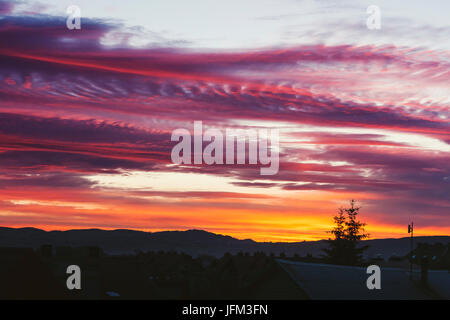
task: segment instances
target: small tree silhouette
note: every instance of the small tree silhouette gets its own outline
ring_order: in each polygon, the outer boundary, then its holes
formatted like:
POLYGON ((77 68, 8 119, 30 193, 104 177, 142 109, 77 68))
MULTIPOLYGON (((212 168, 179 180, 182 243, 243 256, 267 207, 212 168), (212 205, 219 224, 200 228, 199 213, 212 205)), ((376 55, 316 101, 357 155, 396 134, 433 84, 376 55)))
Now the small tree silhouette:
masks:
POLYGON ((362 252, 368 248, 368 246, 358 246, 360 241, 369 237, 369 234, 365 233, 364 227, 366 224, 357 220, 357 215, 359 212, 360 207, 355 207, 355 200, 350 200, 350 208, 340 208, 337 215, 334 218, 335 227, 330 231, 327 232, 333 234, 334 239, 328 239, 329 248, 323 249, 326 255, 325 258, 331 263, 352 265, 356 265, 362 263, 362 252))

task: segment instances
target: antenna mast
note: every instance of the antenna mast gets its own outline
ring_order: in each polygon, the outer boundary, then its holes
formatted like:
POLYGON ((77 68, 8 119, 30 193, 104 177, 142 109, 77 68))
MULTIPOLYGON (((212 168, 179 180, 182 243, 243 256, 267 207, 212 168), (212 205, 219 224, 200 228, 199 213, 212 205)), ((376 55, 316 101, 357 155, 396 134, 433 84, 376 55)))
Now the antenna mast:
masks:
POLYGON ((410 225, 408 225, 408 233, 412 234, 411 235, 410 240, 410 278, 412 281, 413 277, 413 234, 414 226, 412 221, 410 225))

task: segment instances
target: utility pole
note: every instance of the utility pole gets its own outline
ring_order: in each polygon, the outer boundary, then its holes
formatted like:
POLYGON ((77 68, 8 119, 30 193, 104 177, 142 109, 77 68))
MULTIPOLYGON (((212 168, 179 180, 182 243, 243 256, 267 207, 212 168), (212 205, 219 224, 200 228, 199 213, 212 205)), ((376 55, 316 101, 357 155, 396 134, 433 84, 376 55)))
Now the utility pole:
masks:
POLYGON ((410 278, 412 281, 413 277, 413 247, 413 234, 414 226, 412 221, 410 225, 408 225, 408 233, 412 234, 411 235, 410 240, 410 278))

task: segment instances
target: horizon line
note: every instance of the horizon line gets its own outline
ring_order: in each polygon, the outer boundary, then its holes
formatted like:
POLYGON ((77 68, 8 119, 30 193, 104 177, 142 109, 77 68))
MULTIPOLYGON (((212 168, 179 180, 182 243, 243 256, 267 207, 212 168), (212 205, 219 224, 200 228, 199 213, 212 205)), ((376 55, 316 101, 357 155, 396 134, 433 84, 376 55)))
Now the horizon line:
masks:
MULTIPOLYGON (((202 229, 195 229, 177 230, 171 229, 173 230, 150 231, 146 231, 137 229, 119 228, 114 229, 90 228, 73 229, 59 230, 58 229, 52 230, 47 230, 35 227, 10 227, 0 226, 0 228, 11 229, 16 229, 14 230, 23 229, 34 229, 46 232, 56 232, 79 231, 97 230, 102 231, 129 231, 146 233, 150 234, 166 232, 179 232, 196 231, 200 231, 212 234, 219 236, 230 237, 237 240, 243 241, 250 240, 256 243, 292 243, 313 242, 324 241, 329 240, 329 238, 325 238, 317 240, 310 240, 288 241, 257 241, 253 239, 249 238, 239 238, 229 235, 218 233, 213 232, 202 229)), ((394 237, 386 238, 374 238, 362 240, 359 241, 365 242, 363 241, 380 240, 398 239, 411 238, 408 236, 403 237, 395 238, 394 237)), ((423 236, 416 236, 413 238, 445 237, 450 237, 450 235, 427 235, 423 236)))

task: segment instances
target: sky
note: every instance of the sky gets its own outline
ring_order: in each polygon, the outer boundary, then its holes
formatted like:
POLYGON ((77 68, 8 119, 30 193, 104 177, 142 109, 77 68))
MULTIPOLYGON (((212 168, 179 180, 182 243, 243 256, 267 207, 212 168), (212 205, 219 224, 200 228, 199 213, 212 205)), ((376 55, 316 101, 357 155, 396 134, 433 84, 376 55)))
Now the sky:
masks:
POLYGON ((360 216, 372 238, 407 237, 407 224, 414 220, 416 235, 450 235, 450 85, 450 30, 448 1, 355 1, 299 0, 221 1, 104 1, 19 1, 0 1, 0 227, 34 227, 49 230, 96 228, 154 231, 197 229, 260 241, 302 241, 328 238, 333 215, 352 198, 361 206, 360 216), (177 165, 171 161, 171 134, 176 127, 192 130, 194 121, 201 121, 206 128, 279 129, 280 170, 274 175, 261 175, 259 166, 250 165, 177 165), (81 29, 69 30, 66 25, 69 5, 79 6, 81 13, 81 29), (368 5, 377 5, 380 10, 380 30, 366 27, 368 5))

